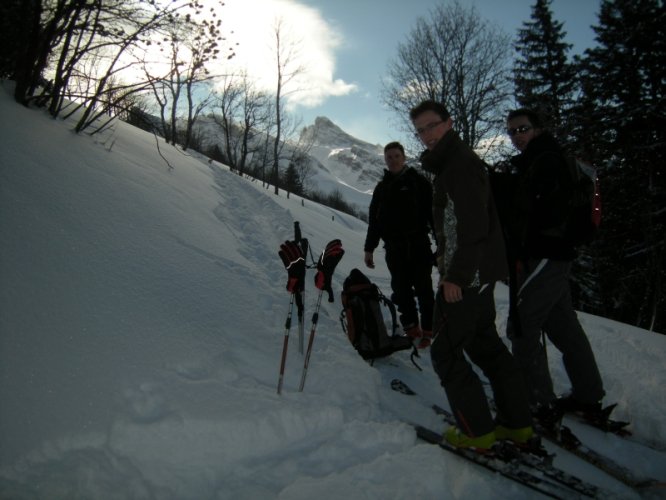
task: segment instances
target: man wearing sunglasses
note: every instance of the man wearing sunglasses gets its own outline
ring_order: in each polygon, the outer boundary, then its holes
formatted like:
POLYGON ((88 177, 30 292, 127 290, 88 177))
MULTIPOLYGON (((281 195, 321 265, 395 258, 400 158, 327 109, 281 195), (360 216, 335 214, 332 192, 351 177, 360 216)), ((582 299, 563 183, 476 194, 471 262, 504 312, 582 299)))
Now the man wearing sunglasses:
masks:
POLYGON ((523 444, 529 441, 533 434, 527 395, 518 365, 498 335, 495 325, 494 283, 508 275, 503 240, 485 165, 469 146, 463 142, 453 128, 452 118, 444 105, 434 101, 424 101, 409 112, 418 137, 427 149, 420 158, 424 169, 434 174, 433 187, 433 216, 437 241, 437 261, 440 278, 436 295, 431 352, 433 366, 444 388, 457 424, 445 431, 444 438, 456 447, 486 450, 498 439, 510 439, 523 444), (492 416, 482 384, 465 355, 476 365, 481 368, 491 384, 498 409, 496 420, 492 416))
POLYGON ((564 234, 573 184, 564 152, 553 135, 544 129, 540 116, 530 109, 516 109, 507 115, 507 132, 513 145, 521 153, 511 159, 509 172, 493 175, 493 184, 504 231, 511 274, 510 285, 511 302, 507 333, 512 342, 512 350, 523 372, 535 418, 544 426, 553 430, 558 426, 564 412, 573 411, 595 414, 601 410, 601 400, 605 394, 601 378, 593 352, 572 305, 569 278, 572 262, 576 255, 574 247, 564 234), (542 332, 561 351, 565 368, 571 384, 571 395, 556 399, 549 370, 544 337, 542 342, 542 332))

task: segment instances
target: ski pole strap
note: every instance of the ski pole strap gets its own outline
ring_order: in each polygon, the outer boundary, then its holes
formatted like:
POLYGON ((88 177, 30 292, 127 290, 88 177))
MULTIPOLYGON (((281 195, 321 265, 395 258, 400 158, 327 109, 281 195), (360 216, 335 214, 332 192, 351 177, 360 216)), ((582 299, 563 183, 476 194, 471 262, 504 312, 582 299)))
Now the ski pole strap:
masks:
POLYGON ((416 357, 420 358, 420 356, 415 346, 412 347, 412 352, 410 355, 410 360, 419 371, 423 371, 423 370, 416 362, 414 358, 416 357))
POLYGON ((300 226, 298 221, 294 221, 294 240, 298 243, 302 239, 301 230, 300 226))
MULTIPOLYGON (((309 242, 307 238, 302 237, 301 229, 298 221, 294 221, 294 241, 300 248, 302 252, 304 258, 307 262, 308 250, 310 254, 311 261, 315 266, 316 264, 312 255, 312 251, 309 246, 309 242)), ((310 268, 313 266, 306 263, 306 268, 310 268)))

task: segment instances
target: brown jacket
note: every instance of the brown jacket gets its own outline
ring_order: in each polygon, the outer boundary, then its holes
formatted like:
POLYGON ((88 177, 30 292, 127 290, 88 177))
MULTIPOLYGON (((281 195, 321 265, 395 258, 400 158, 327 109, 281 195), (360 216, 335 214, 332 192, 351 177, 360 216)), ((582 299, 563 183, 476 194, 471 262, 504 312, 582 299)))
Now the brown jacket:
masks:
POLYGON ((504 243, 485 164, 459 137, 455 131, 449 130, 433 151, 426 151, 421 158, 424 169, 434 174, 433 187, 433 217, 437 239, 437 261, 440 274, 443 279, 465 288, 488 284, 506 278, 508 274, 504 243))

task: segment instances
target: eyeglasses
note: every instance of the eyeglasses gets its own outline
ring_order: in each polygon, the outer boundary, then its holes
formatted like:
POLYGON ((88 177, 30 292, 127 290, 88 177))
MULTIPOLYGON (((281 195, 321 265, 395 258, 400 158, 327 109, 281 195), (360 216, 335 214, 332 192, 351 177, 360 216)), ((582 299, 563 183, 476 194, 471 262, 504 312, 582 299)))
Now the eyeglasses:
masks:
POLYGON ((421 128, 417 128, 415 134, 416 138, 417 137, 424 135, 427 131, 428 133, 441 124, 444 123, 444 119, 439 121, 430 123, 421 128))
POLYGON ((518 134, 523 134, 527 132, 533 128, 531 125, 523 125, 516 127, 507 129, 507 133, 509 137, 512 137, 518 134))

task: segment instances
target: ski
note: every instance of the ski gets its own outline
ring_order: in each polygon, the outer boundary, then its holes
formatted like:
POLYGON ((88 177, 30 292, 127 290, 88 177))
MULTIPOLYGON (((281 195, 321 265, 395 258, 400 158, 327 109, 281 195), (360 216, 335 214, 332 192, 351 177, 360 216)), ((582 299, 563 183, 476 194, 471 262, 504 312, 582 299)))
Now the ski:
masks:
MULTIPOLYGON (((595 428, 607 433, 611 433, 624 438, 631 438, 633 434, 631 430, 627 428, 632 424, 630 422, 611 419, 610 415, 617 405, 616 403, 604 407, 598 414, 593 414, 582 412, 568 412, 564 415, 576 421, 595 428)), ((659 446, 655 446, 632 439, 642 445, 651 447, 660 450, 659 446)), ((491 386, 487 380, 482 380, 483 384, 488 388, 491 386)))
MULTIPOLYGON (((538 472, 548 479, 557 483, 569 492, 574 492, 586 497, 597 497, 603 492, 599 487, 591 483, 587 482, 552 465, 552 455, 537 451, 529 452, 508 443, 501 443, 498 447, 503 458, 522 465, 538 472)), ((391 383, 391 389, 404 394, 424 399, 402 381, 394 378, 391 383)), ((450 424, 455 425, 455 419, 449 411, 435 404, 427 403, 434 412, 441 416, 450 424)))
MULTIPOLYGON (((666 486, 665 482, 637 474, 621 464, 583 444, 568 426, 560 424, 559 431, 555 433, 534 422, 535 432, 557 446, 569 452, 596 467, 617 480, 638 491, 646 491, 652 488, 662 488, 666 486)), ((589 419, 585 419, 581 414, 568 413, 564 416, 573 417, 578 417, 578 420, 600 429, 600 427, 593 425, 589 419)), ((606 418, 616 405, 611 405, 605 409, 606 418)), ((494 409, 494 401, 489 397, 490 404, 494 409)))
POLYGON ((549 432, 541 426, 535 423, 535 429, 537 433, 549 441, 576 456, 593 465, 607 474, 628 486, 638 491, 644 491, 653 488, 663 488, 666 483, 652 478, 645 477, 635 473, 629 469, 583 444, 567 426, 562 425, 557 433, 549 432))
POLYGON ((630 425, 630 422, 620 421, 609 418, 611 413, 618 404, 612 404, 602 409, 599 414, 588 414, 580 412, 567 412, 565 415, 577 421, 596 428, 604 432, 612 433, 621 437, 628 437, 632 436, 632 431, 626 428, 630 425))
POLYGON ((607 417, 617 405, 613 404, 604 408, 600 415, 590 415, 582 413, 572 412, 565 413, 565 418, 578 422, 597 429, 605 433, 612 434, 642 446, 650 448, 657 451, 666 451, 666 445, 657 441, 650 441, 643 438, 639 438, 633 434, 632 430, 627 428, 632 424, 630 422, 618 421, 607 417))
POLYGON ((536 475, 529 469, 524 469, 522 462, 505 460, 494 451, 487 453, 482 453, 469 449, 463 449, 450 445, 442 439, 441 434, 420 425, 412 424, 415 429, 418 438, 428 443, 437 445, 448 452, 454 454, 514 481, 542 494, 552 498, 567 500, 575 497, 575 493, 565 486, 561 484, 536 475))

